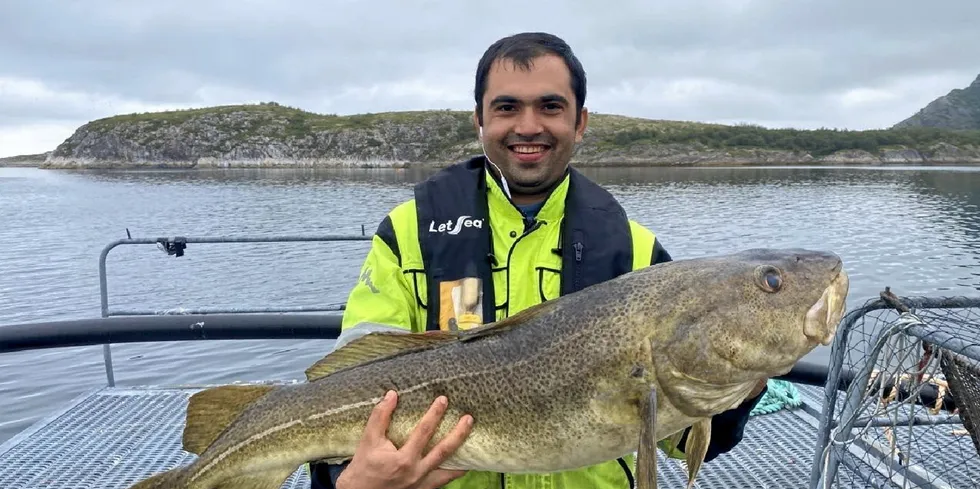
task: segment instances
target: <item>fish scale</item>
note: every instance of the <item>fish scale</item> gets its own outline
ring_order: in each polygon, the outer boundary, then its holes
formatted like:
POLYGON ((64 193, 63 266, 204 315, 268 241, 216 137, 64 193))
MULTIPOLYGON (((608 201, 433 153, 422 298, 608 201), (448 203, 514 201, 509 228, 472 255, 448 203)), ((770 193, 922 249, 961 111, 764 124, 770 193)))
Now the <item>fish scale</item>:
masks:
POLYGON ((738 406, 761 380, 788 372, 794 363, 818 345, 830 343, 843 311, 849 282, 837 254, 819 251, 754 249, 726 255, 673 261, 644 268, 525 310, 505 320, 464 331, 406 332, 370 332, 341 346, 307 370, 308 382, 283 386, 223 386, 199 392, 190 399, 183 447, 199 456, 192 464, 150 477, 132 489, 215 488, 275 489, 303 463, 320 460, 340 461, 351 458, 372 410, 390 388, 399 394, 387 435, 397 447, 403 444, 436 397, 444 394, 450 403, 430 446, 449 432, 463 414, 473 415, 474 425, 464 444, 442 464, 443 468, 514 473, 553 472, 587 466, 638 452, 638 489, 656 488, 654 443, 691 428, 686 445, 690 479, 694 479, 710 439, 710 416, 738 406))

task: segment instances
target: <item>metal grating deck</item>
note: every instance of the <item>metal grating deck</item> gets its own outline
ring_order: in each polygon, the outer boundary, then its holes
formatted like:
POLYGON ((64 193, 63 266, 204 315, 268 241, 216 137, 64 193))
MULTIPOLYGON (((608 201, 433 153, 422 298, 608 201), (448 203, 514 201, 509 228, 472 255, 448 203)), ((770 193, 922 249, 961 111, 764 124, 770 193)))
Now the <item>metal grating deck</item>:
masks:
MULTIPOLYGON (((903 478, 900 467, 913 473, 906 487, 967 488, 980 488, 980 455, 974 447, 970 438, 964 434, 956 435, 953 431, 963 429, 962 422, 952 416, 954 421, 943 423, 944 418, 950 418, 949 412, 930 416, 925 407, 917 405, 913 408, 906 404, 894 408, 894 412, 887 415, 875 412, 876 403, 867 403, 861 411, 861 419, 876 413, 876 419, 889 419, 891 439, 887 433, 889 429, 881 426, 856 426, 848 438, 856 441, 846 444, 846 449, 836 448, 837 452, 842 452, 842 463, 860 464, 866 474, 871 474, 874 481, 867 483, 868 487, 877 487, 889 478, 893 478, 889 487, 904 487, 899 483, 903 478), (937 424, 909 424, 908 419, 912 416, 929 419, 937 424)), ((836 399, 836 414, 835 421, 839 422, 843 408, 843 395, 836 399)), ((846 481, 854 475, 840 472, 836 479, 846 481)))
MULTIPOLYGON (((0 446, 0 489, 122 489, 154 473, 189 462, 193 455, 181 450, 180 441, 187 399, 201 387, 103 388, 81 396, 60 411, 40 421, 0 446)), ((766 488, 808 487, 816 420, 802 409, 754 417, 748 424, 743 442, 732 451, 703 466, 696 487, 701 489, 743 487, 766 488)), ((661 457, 659 470, 663 487, 686 487, 686 470, 682 462, 661 457)), ((286 488, 309 488, 309 482, 305 470, 300 469, 281 487, 286 488)), ((823 391, 803 386, 804 399, 813 406, 823 391)), ((839 481, 860 480, 842 466, 839 481)))
MULTIPOLYGON (((921 474, 923 478, 938 486, 946 485, 956 488, 973 488, 980 487, 980 458, 969 437, 965 435, 958 436, 953 434, 953 430, 964 428, 960 421, 954 424, 917 426, 911 427, 907 424, 895 426, 891 431, 898 454, 905 466, 911 466, 921 474)), ((891 450, 891 444, 883 427, 855 428, 854 435, 861 433, 864 442, 874 445, 884 453, 891 450)), ((889 474, 888 464, 883 460, 864 456, 864 462, 873 462, 878 470, 889 474)), ((913 411, 905 406, 897 410, 899 416, 923 415, 924 408, 919 407, 913 411)))

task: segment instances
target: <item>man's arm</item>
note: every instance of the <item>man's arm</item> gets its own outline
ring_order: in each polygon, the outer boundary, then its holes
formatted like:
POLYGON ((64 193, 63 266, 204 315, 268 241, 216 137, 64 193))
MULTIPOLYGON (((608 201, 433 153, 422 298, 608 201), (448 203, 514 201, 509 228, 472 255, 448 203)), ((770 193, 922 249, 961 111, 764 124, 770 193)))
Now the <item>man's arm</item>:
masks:
POLYGON ((673 261, 670 255, 661 244, 659 239, 655 238, 654 243, 653 250, 651 258, 651 266, 660 263, 673 261))
MULTIPOLYGON (((378 323, 411 330, 417 322, 415 315, 415 296, 408 278, 402 272, 399 259, 400 255, 390 216, 386 216, 373 237, 371 247, 361 267, 357 281, 349 295, 342 321, 342 329, 347 330, 363 322, 378 323)), ((310 463, 311 489, 334 489, 337 479, 348 464, 331 465, 324 463, 310 463)))
MULTIPOLYGON (((710 461, 718 456, 731 450, 741 441, 744 433, 744 428, 749 418, 751 412, 761 399, 767 390, 764 382, 755 389, 744 402, 737 407, 714 416, 711 421, 711 435, 705 461, 710 461)), ((662 245, 659 239, 655 239, 651 259, 651 265, 672 261, 671 256, 662 245)), ((686 429, 679 443, 675 448, 683 452, 685 448, 689 429, 686 429)))
POLYGON ((390 215, 382 221, 373 237, 371 247, 363 263, 357 280, 348 297, 341 327, 346 330, 363 322, 377 323, 412 330, 417 329, 419 320, 416 314, 416 301, 411 277, 402 272, 399 244, 396 239, 390 215))

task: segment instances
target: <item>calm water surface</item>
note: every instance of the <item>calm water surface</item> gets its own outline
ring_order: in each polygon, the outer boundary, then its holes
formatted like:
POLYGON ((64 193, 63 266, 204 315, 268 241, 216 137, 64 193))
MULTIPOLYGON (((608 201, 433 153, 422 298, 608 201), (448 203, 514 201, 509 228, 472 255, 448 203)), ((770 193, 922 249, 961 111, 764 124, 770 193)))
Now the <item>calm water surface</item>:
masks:
MULTIPOLYGON (((800 246, 838 251, 852 275, 851 308, 873 297, 887 285, 904 295, 970 295, 980 293, 980 168, 742 168, 674 169, 649 168, 584 170, 618 196, 632 217, 655 231, 675 259, 756 247, 800 246)), ((363 224, 370 233, 388 210, 411 195, 411 184, 427 175, 423 172, 399 170, 247 170, 176 172, 67 172, 0 168, 0 324, 100 316, 97 258, 104 245, 131 232, 133 237, 360 233, 363 224)), ((114 249, 108 260, 110 309, 166 309, 212 307, 329 305, 344 301, 368 246, 366 242, 345 243, 190 245, 185 256, 177 259, 152 246, 125 246, 114 249)), ((302 379, 304 369, 330 350, 332 341, 269 341, 141 343, 112 346, 117 385, 169 383, 213 383, 267 379, 302 379)), ((106 384, 101 346, 0 354, 0 442, 82 393, 106 384)), ((810 359, 825 360, 828 349, 820 348, 810 359)))

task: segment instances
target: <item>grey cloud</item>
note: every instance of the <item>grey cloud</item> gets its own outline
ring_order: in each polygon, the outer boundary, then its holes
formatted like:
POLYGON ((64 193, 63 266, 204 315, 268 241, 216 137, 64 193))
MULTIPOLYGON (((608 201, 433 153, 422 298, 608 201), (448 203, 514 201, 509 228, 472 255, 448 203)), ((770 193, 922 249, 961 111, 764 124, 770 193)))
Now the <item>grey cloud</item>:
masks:
MULTIPOLYGON (((906 76, 937 71, 962 71, 975 74, 980 70, 980 32, 975 27, 975 19, 980 13, 980 3, 967 0, 932 3, 907 1, 864 0, 860 2, 828 0, 787 2, 769 1, 715 2, 687 2, 667 11, 641 7, 641 2, 630 3, 630 15, 615 15, 615 8, 608 16, 595 18, 596 31, 610 33, 603 45, 630 46, 636 63, 628 67, 625 57, 613 57, 592 72, 602 73, 602 82, 622 71, 644 77, 708 76, 785 92, 814 93, 887 82, 906 76), (742 4, 742 9, 724 8, 726 3, 742 4)), ((581 44, 588 45, 588 38, 582 37, 581 44)))
POLYGON ((0 16, 0 78, 41 82, 49 91, 79 94, 66 104, 62 98, 22 99, 0 87, 0 124, 26 124, 37 120, 84 121, 136 107, 194 106, 270 99, 311 110, 340 113, 446 107, 471 108, 472 74, 481 53, 494 39, 521 30, 545 30, 566 38, 583 61, 589 76, 589 104, 594 110, 654 118, 759 122, 764 124, 863 128, 889 125, 909 115, 935 97, 971 82, 980 69, 980 32, 974 26, 980 7, 975 0, 937 2, 868 0, 850 1, 703 0, 678 2, 576 0, 572 2, 346 1, 181 1, 162 2, 34 0, 30 2, 4 2, 0 16), (878 98, 866 103, 842 104, 844 95, 862 89, 878 98))
MULTIPOLYGON (((395 1, 380 9, 375 2, 248 2, 164 2, 154 4, 105 1, 60 7, 50 3, 21 4, 0 28, 1 36, 15 39, 3 43, 0 53, 11 62, 6 69, 11 74, 59 79, 63 87, 113 93, 158 102, 184 101, 196 86, 204 84, 303 95, 409 76, 420 70, 440 68, 446 59, 471 57, 470 53, 459 51, 461 30, 453 24, 443 25, 438 21, 454 3, 447 2, 431 9, 415 10, 395 1)), ((450 63, 450 68, 459 69, 459 63, 450 63)))

